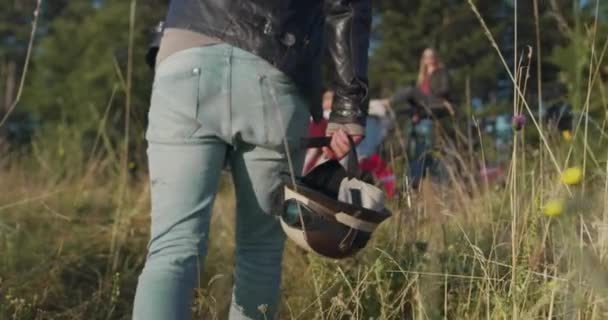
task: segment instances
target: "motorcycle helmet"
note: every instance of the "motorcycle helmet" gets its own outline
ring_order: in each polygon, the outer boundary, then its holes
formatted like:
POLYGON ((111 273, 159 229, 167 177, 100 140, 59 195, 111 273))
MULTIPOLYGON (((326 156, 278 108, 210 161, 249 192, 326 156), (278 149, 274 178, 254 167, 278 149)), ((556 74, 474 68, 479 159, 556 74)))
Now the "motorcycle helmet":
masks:
MULTIPOLYGON (((314 168, 305 176, 286 182, 283 188, 280 222, 282 227, 288 238, 301 248, 328 258, 340 259, 352 256, 366 246, 373 232, 379 224, 392 215, 384 206, 384 196, 383 191, 374 185, 360 179, 354 174, 354 169, 346 170, 337 160, 330 160, 314 168)), ((356 161, 356 152, 351 161, 356 161)))

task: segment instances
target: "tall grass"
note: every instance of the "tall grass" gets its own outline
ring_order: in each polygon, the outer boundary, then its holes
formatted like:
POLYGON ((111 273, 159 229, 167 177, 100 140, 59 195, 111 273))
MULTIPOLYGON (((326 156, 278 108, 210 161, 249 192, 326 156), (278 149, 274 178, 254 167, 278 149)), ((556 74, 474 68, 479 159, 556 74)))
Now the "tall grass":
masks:
MULTIPOLYGON (((601 130, 589 126, 584 116, 572 142, 567 142, 532 118, 533 125, 515 133, 513 151, 504 185, 476 179, 478 170, 493 152, 491 143, 485 143, 473 159, 467 159, 458 144, 444 142, 444 161, 448 179, 440 185, 427 179, 417 194, 404 193, 390 204, 394 216, 377 231, 368 247, 356 257, 341 261, 326 260, 304 252, 289 243, 285 253, 281 319, 607 319, 608 312, 608 161, 601 130), (562 170, 571 165, 581 165, 586 173, 581 186, 568 186, 559 181, 562 170), (553 199, 564 199, 565 207, 560 216, 550 217, 543 214, 544 204, 553 199), (536 131, 541 138, 538 146, 525 141, 526 131, 536 131)), ((78 126, 65 124, 40 131, 28 153, 4 158, 0 164, 0 319, 129 319, 136 279, 145 259, 149 225, 149 198, 148 181, 144 168, 132 169, 129 163, 129 122, 126 116, 124 142, 114 144, 107 134, 106 115, 95 116, 99 126, 92 148, 78 126)), ((208 256, 199 282, 193 309, 197 319, 218 319, 226 317, 231 292, 234 239, 234 193, 227 175, 222 182, 214 210, 208 256)), ((526 82, 531 56, 524 55, 511 77, 515 85, 514 111, 533 113, 526 99, 526 82)), ((398 131, 396 146, 389 145, 396 170, 402 172, 404 135, 398 131)), ((499 55, 498 46, 477 12, 482 26, 499 55)), ((592 66, 589 81, 595 82, 599 64, 592 66)), ((128 97, 129 79, 121 84, 128 97)), ((129 114, 128 98, 124 111, 129 114)))
MULTIPOLYGON (((467 186, 425 184, 410 208, 395 201, 392 221, 383 225, 364 252, 352 259, 333 261, 306 254, 290 244, 287 248, 284 269, 282 319, 494 319, 498 318, 581 319, 602 319, 608 315, 607 293, 608 277, 606 261, 605 186, 608 180, 604 168, 594 168, 586 177, 588 187, 584 194, 581 187, 571 188, 571 198, 555 174, 539 172, 538 157, 530 156, 526 171, 519 171, 516 201, 519 212, 518 219, 513 219, 508 188, 493 185, 477 194, 462 192, 467 186), (542 214, 541 201, 555 197, 568 198, 566 208, 561 216, 551 218, 542 214), (538 186, 542 176, 548 186, 541 191, 538 186)), ((146 175, 129 178, 129 195, 119 196, 120 174, 117 169, 98 165, 97 169, 83 168, 48 180, 49 171, 34 161, 5 165, 0 178, 0 246, 2 253, 0 260, 0 319, 128 319, 137 275, 143 264, 148 233, 148 189, 146 175), (118 216, 114 213, 120 205, 124 213, 118 216)), ((195 311, 199 319, 219 319, 227 310, 232 285, 234 192, 226 176, 217 199, 211 231, 209 256, 196 293, 195 311)), ((568 155, 567 146, 554 149, 560 161, 568 155)), ((65 164, 58 161, 52 165, 61 170, 65 164)))

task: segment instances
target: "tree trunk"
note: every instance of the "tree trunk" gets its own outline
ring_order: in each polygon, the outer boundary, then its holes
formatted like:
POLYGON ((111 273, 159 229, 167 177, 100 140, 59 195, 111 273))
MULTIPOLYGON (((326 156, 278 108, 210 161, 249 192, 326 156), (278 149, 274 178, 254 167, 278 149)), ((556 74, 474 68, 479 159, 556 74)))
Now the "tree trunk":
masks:
POLYGON ((13 60, 9 60, 6 66, 6 72, 4 96, 4 111, 8 111, 14 101, 17 78, 17 63, 13 60))

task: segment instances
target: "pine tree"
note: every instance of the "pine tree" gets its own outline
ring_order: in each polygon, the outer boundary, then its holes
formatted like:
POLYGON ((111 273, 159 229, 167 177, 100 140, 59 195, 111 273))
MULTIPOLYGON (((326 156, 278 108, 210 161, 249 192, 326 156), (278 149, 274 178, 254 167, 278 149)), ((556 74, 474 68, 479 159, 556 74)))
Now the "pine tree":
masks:
MULTIPOLYGON (((373 94, 387 95, 398 86, 413 84, 416 78, 420 54, 427 47, 433 47, 437 49, 451 72, 453 79, 454 93, 463 97, 466 78, 473 79, 472 86, 473 94, 483 94, 490 89, 500 67, 497 57, 467 2, 446 0, 436 1, 378 1, 376 7, 379 21, 374 31, 381 41, 371 57, 370 72, 373 94)), ((496 17, 498 1, 477 1, 480 10, 493 32, 498 33, 502 26, 496 17)))
POLYGON ((16 92, 19 79, 19 70, 23 63, 29 32, 28 28, 32 19, 35 6, 35 1, 17 1, 4 1, 0 2, 0 96, 0 111, 8 109, 13 102, 16 92))
MULTIPOLYGON (((30 37, 33 19, 37 4, 37 0, 7 0, 0 2, 0 105, 0 111, 8 109, 15 98, 17 87, 23 66, 30 37)), ((38 27, 36 31, 37 40, 46 34, 50 21, 64 9, 67 4, 68 0, 41 1, 41 7, 38 14, 38 27)))
MULTIPOLYGON (((108 0, 103 2, 79 1, 72 2, 51 22, 48 34, 43 37, 33 60, 33 70, 24 101, 24 105, 41 118, 48 122, 60 119, 70 122, 78 122, 93 129, 98 125, 99 117, 105 110, 115 89, 116 93, 111 107, 114 111, 109 123, 122 124, 121 115, 125 115, 123 108, 126 94, 125 81, 128 58, 130 9, 131 1, 117 0, 108 0)), ((152 80, 152 73, 146 65, 144 59, 149 39, 149 30, 162 16, 166 11, 166 1, 137 1, 134 36, 133 67, 133 86, 130 93, 132 98, 132 115, 136 127, 143 128, 152 80)))
MULTIPOLYGON (((510 80, 496 52, 467 1, 463 0, 415 1, 403 1, 381 0, 376 2, 376 14, 378 22, 375 31, 375 36, 381 39, 373 52, 370 66, 373 94, 386 96, 399 86, 414 84, 416 77, 420 54, 424 48, 430 46, 437 49, 445 62, 453 78, 453 92, 464 103, 466 80, 470 80, 471 95, 483 98, 494 92, 502 85, 510 86, 510 80)), ((514 20, 513 1, 473 1, 478 9, 508 64, 509 70, 514 70, 513 61, 514 20)), ((568 42, 547 1, 539 1, 543 82, 554 82, 558 80, 559 68, 553 59, 549 59, 556 47, 568 42)), ((528 81, 528 92, 536 92, 536 25, 533 2, 519 0, 517 16, 518 59, 522 54, 526 61, 520 61, 523 66, 530 66, 530 77, 528 81), (532 59, 528 60, 526 55, 528 48, 532 48, 532 59)), ((573 0, 555 0, 560 6, 571 5, 573 0)), ((504 97, 509 100, 513 97, 511 88, 504 97)))

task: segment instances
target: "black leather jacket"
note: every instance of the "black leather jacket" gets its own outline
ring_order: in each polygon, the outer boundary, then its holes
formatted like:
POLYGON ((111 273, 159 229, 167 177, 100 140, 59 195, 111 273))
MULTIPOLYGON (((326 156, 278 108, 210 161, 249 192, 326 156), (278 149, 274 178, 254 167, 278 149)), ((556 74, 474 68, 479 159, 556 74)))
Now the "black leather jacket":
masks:
POLYGON ((269 62, 290 76, 310 101, 312 115, 318 120, 322 114, 320 103, 321 89, 320 63, 322 59, 323 45, 326 44, 334 67, 334 82, 335 96, 330 121, 330 128, 345 128, 352 134, 362 134, 367 112, 368 96, 367 68, 369 39, 371 22, 371 0, 242 0, 238 1, 218 0, 171 0, 165 27, 186 29, 203 33, 255 54, 269 62))
POLYGON ((450 94, 450 85, 451 79, 448 71, 445 67, 435 71, 429 78, 430 84, 430 93, 426 94, 421 91, 419 87, 406 86, 399 89, 396 92, 390 99, 390 103, 398 110, 398 113, 416 114, 430 118, 442 118, 451 115, 448 106, 454 111, 455 106, 450 94), (409 104, 404 110, 402 104, 409 104))

